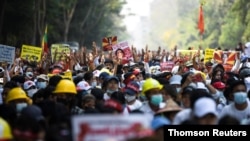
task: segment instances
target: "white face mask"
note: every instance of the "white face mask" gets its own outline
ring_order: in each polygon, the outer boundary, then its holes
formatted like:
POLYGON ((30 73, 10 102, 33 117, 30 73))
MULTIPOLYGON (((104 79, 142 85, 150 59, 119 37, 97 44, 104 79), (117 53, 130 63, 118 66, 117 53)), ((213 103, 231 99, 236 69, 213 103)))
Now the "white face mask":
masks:
POLYGON ((33 97, 33 96, 37 91, 37 89, 31 89, 27 91, 29 97, 33 97))
POLYGON ((29 105, 26 103, 17 103, 16 106, 16 110, 18 113, 22 111, 22 109, 23 109, 29 105))
POLYGON ((94 80, 91 84, 92 88, 97 86, 97 82, 95 81, 94 80))
POLYGON ((182 88, 176 88, 177 93, 179 93, 181 89, 182 88))
POLYGON ((197 86, 197 84, 192 82, 193 83, 191 83, 188 85, 194 88, 198 87, 197 86))
POLYGON ((136 99, 136 96, 134 95, 135 96, 125 95, 125 98, 127 102, 130 102, 136 99))

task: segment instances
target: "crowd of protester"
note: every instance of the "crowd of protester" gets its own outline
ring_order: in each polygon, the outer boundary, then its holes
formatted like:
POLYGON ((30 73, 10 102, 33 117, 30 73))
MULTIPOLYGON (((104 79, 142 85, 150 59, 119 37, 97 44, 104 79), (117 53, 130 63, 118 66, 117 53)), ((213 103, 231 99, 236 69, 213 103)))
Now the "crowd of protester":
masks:
POLYGON ((250 94, 250 56, 247 56, 245 50, 250 47, 243 45, 237 49, 238 52, 235 65, 231 71, 226 71, 223 65, 214 61, 204 62, 200 50, 204 50, 202 48, 188 60, 176 54, 177 46, 172 50, 162 49, 160 48, 156 51, 146 48, 139 51, 134 47, 131 48, 133 59, 129 60, 119 57, 119 53, 108 52, 104 52, 94 44, 93 48, 90 52, 84 47, 77 51, 67 54, 63 52, 55 52, 60 55, 60 59, 52 61, 50 54, 44 53, 40 62, 36 62, 20 58, 20 53, 16 52, 16 58, 14 64, 10 65, 1 62, 0 77, 4 79, 1 83, 0 110, 0 126, 2 127, 0 140, 29 141, 72 141, 72 134, 71 117, 75 115, 85 115, 90 114, 98 116, 105 114, 115 115, 146 114, 152 116, 151 127, 152 133, 144 136, 153 140, 161 140, 163 135, 163 126, 170 125, 246 125, 250 124, 250 104, 249 100, 250 94), (161 71, 160 62, 172 61, 175 65, 171 71, 161 71), (70 72, 71 76, 66 76, 66 72, 70 72), (197 76, 201 76, 199 80, 197 76))

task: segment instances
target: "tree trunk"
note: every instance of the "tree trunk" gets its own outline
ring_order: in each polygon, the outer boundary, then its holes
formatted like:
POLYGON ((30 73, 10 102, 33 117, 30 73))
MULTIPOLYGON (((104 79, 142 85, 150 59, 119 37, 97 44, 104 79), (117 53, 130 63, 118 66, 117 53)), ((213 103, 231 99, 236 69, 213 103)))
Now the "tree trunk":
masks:
MULTIPOLYGON (((3 24, 4 20, 3 21, 4 17, 5 9, 6 0, 1 1, 2 4, 0 14, 0 35, 4 35, 2 33, 3 24)), ((1 37, 0 39, 1 41, 1 37)))
POLYGON ((77 0, 75 1, 74 1, 71 8, 69 9, 64 8, 64 23, 65 27, 64 34, 64 42, 67 42, 68 40, 68 34, 71 21, 75 11, 76 6, 78 2, 77 0))

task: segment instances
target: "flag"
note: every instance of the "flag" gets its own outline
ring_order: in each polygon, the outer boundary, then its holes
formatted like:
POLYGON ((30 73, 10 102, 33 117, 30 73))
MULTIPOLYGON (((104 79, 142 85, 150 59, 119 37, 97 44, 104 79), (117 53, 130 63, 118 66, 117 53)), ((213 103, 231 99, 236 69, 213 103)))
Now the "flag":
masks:
POLYGON ((200 34, 202 35, 203 34, 205 29, 204 28, 204 18, 202 5, 201 3, 199 10, 198 24, 198 29, 200 34))
POLYGON ((42 41, 42 49, 43 53, 47 53, 47 55, 49 51, 47 41, 47 26, 46 24, 45 30, 42 41))

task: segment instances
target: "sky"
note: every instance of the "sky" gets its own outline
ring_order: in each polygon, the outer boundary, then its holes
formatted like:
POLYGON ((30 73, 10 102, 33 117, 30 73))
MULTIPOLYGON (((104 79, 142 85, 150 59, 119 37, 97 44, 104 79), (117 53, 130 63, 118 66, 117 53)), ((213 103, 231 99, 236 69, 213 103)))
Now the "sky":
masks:
POLYGON ((126 0, 127 2, 128 3, 124 6, 122 11, 121 14, 126 15, 125 20, 124 18, 124 23, 126 26, 128 31, 132 31, 135 27, 137 22, 138 23, 139 21, 141 16, 148 17, 150 14, 150 3, 154 0, 126 0), (129 16, 130 14, 134 14, 133 15, 129 16))

